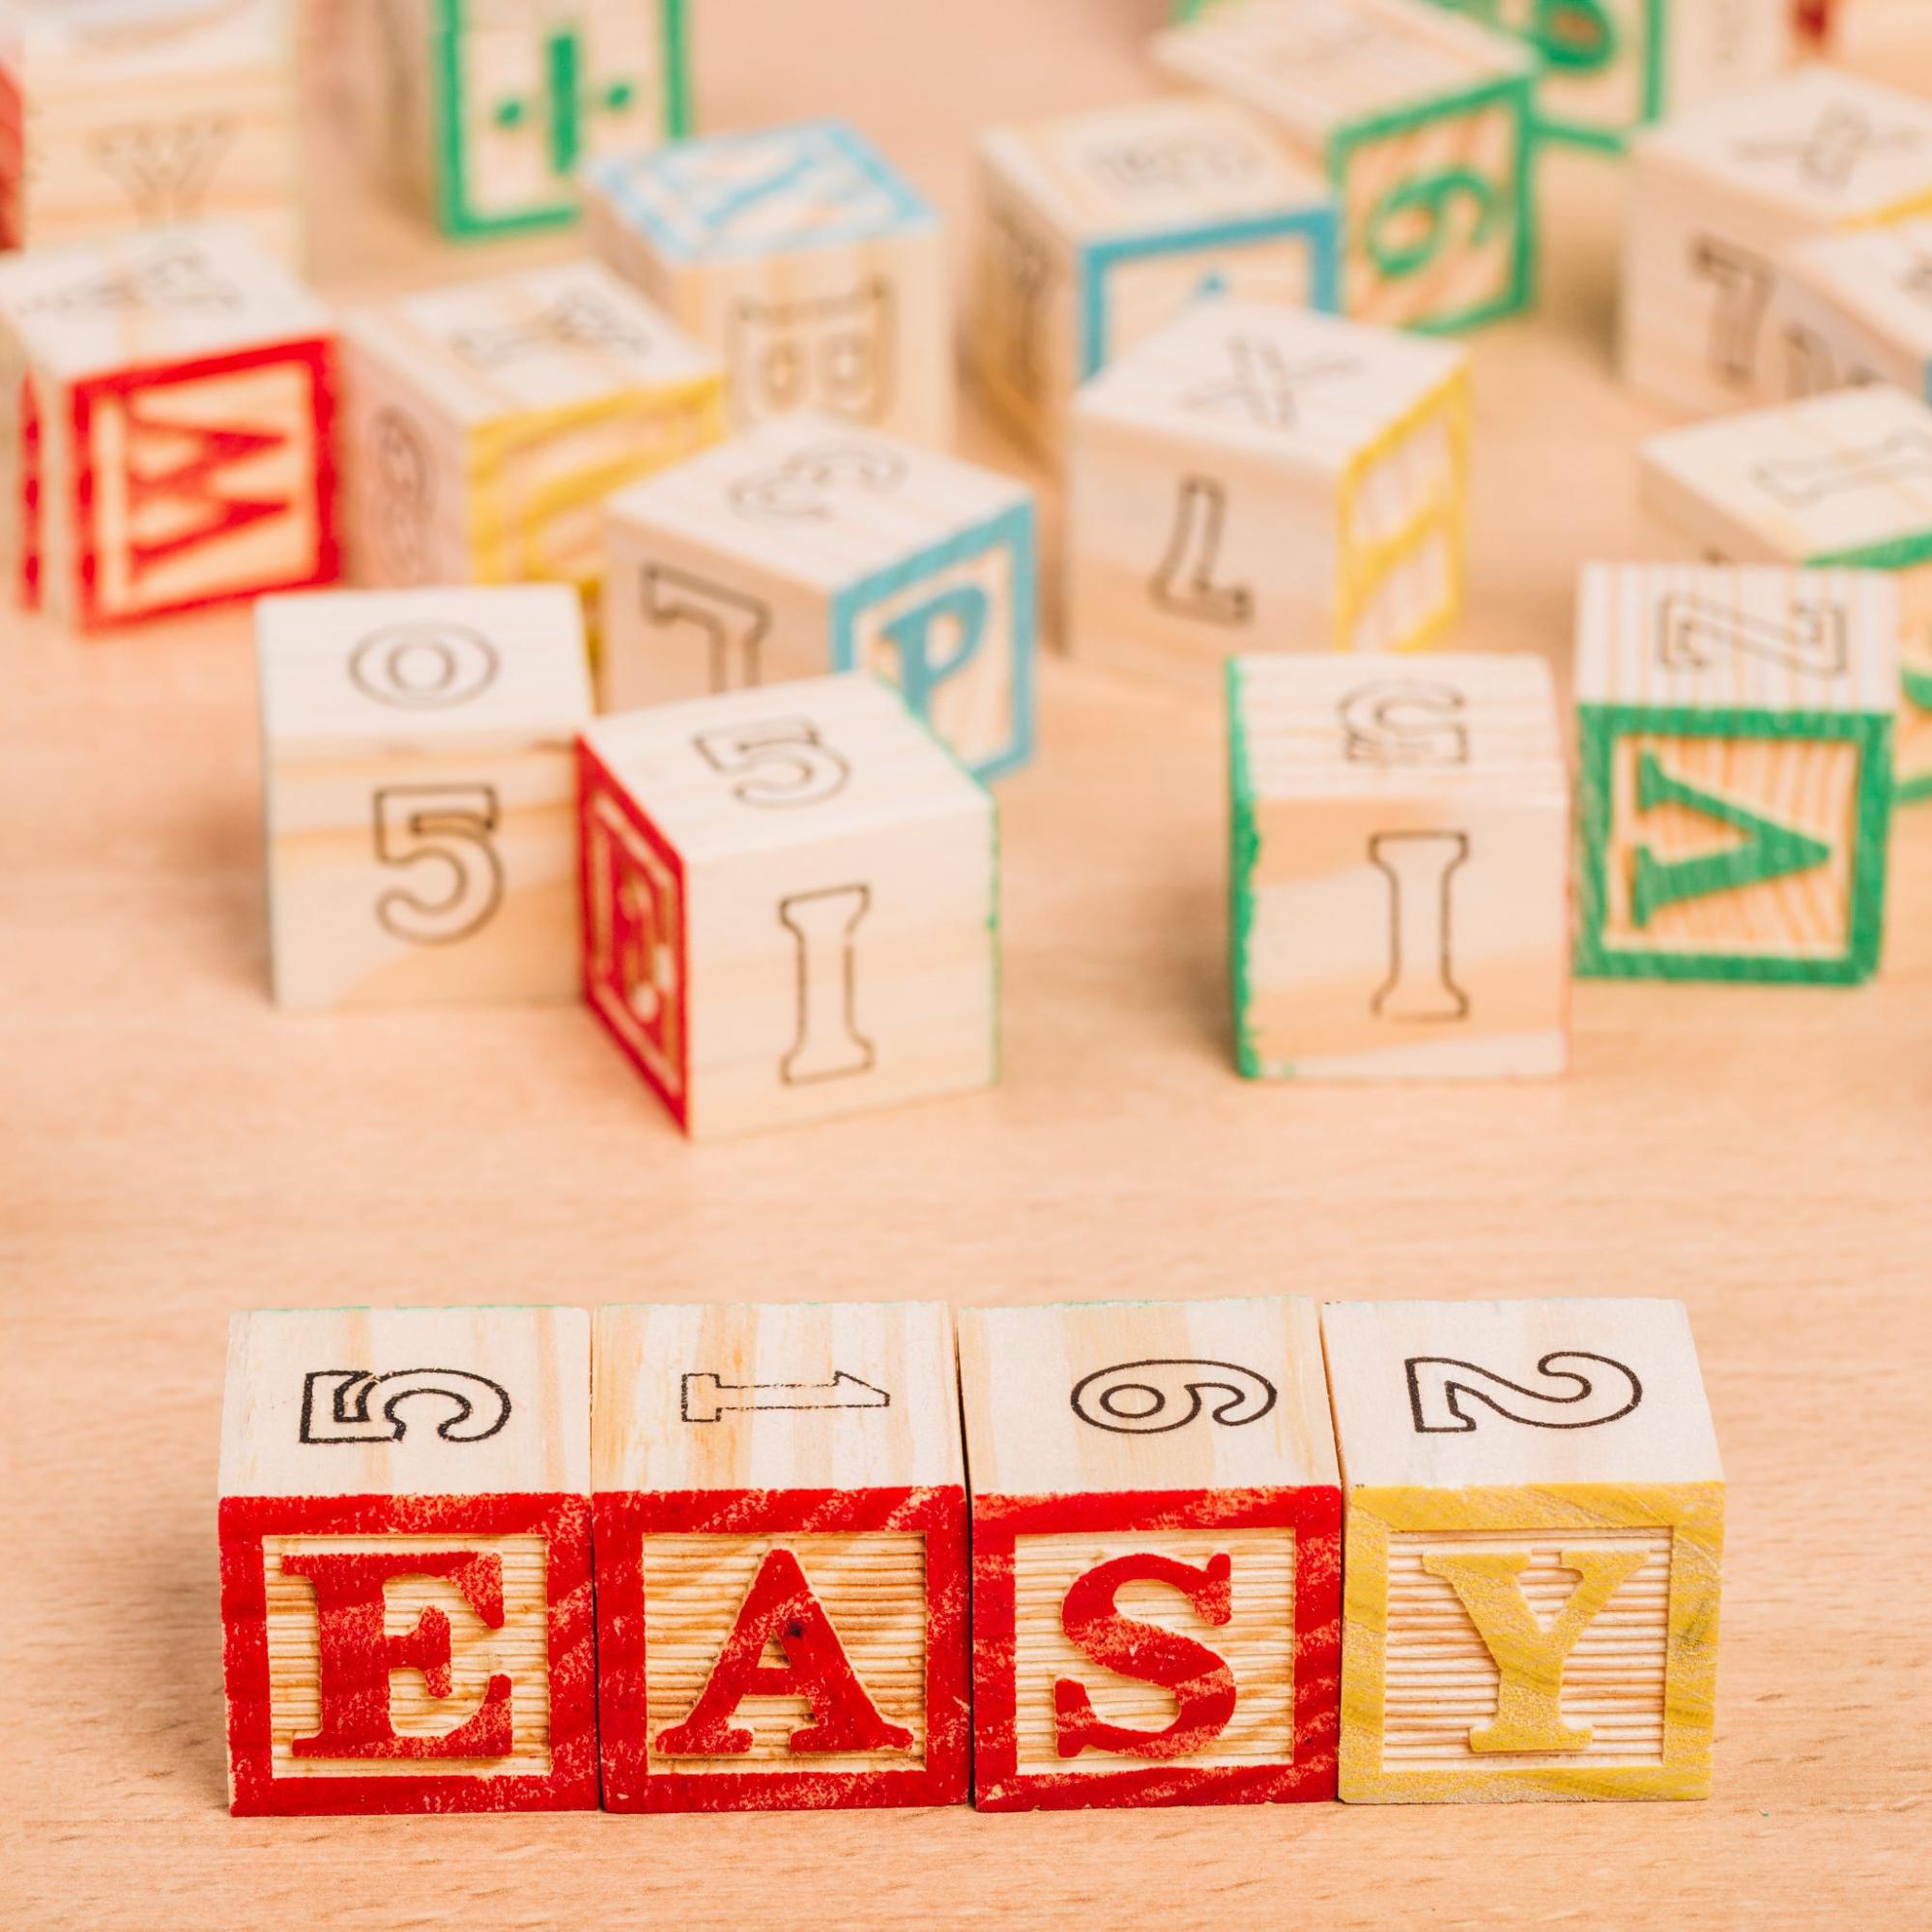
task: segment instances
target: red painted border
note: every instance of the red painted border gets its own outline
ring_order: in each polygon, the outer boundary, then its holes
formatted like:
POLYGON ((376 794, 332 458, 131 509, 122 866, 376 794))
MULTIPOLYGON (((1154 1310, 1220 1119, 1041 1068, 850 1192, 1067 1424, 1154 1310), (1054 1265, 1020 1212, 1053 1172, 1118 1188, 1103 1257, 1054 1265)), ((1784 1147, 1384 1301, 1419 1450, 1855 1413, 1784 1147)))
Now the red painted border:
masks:
POLYGON ((221 1595, 233 1813, 238 1816, 431 1813, 596 1808, 597 1802, 591 1512, 582 1496, 492 1494, 479 1496, 301 1498, 229 1497, 220 1502, 221 1595), (342 1535, 380 1533, 432 1536, 541 1534, 548 1540, 549 1684, 552 1770, 547 1775, 427 1774, 418 1777, 345 1774, 276 1780, 272 1771, 263 1538, 268 1535, 342 1535))
POLYGON ((1795 0, 1796 25, 1801 40, 1814 47, 1827 47, 1831 41, 1833 32, 1834 0, 1795 0))
POLYGON ((38 391, 31 373, 22 376, 20 389, 20 467, 18 507, 20 542, 16 594, 22 609, 38 612, 42 605, 43 552, 43 426, 38 391))
POLYGON ((25 109, 23 77, 9 63, 0 58, 0 251, 25 246, 25 109))
POLYGON ((1221 1490, 1153 1491, 1046 1497, 974 1495, 972 1506, 974 1737, 974 1803, 988 1811, 1308 1802, 1335 1799, 1340 1724, 1341 1499, 1338 1486, 1221 1490), (1294 1746, 1291 1759, 1272 1765, 1188 1766, 1177 1762, 1085 1773, 1020 1773, 1017 1759, 1015 1540, 1022 1534, 1286 1527, 1296 1532, 1294 1746))
POLYGON ((593 1499, 601 1744, 605 1808, 614 1811, 652 1812, 953 1805, 966 1801, 970 1739, 966 1647, 966 1509, 963 1488, 949 1486, 605 1493, 593 1499), (814 1770, 699 1773, 649 1770, 646 1675, 649 1609, 644 1598, 642 1542, 649 1534, 775 1535, 923 1530, 926 1540, 926 1763, 918 1769, 844 1772, 814 1770))

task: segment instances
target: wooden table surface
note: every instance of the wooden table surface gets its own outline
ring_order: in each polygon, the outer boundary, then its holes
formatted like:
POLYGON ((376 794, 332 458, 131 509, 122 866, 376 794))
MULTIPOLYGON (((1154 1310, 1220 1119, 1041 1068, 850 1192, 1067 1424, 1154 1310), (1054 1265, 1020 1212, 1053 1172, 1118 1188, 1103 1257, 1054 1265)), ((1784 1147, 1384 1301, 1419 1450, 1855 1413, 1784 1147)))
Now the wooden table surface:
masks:
MULTIPOLYGON (((1863 992, 1579 986, 1572 1078, 1538 1088, 1329 1090, 1247 1086, 1231 1073, 1225 977, 1222 734, 1217 707, 1048 664, 1040 759, 1005 788, 1005 1081, 985 1096, 700 1150, 685 1145, 582 1010, 291 1018, 267 1003, 252 662, 242 619, 90 645, 0 617, 0 1278, 5 1312, 0 1554, 0 1923, 10 1928, 668 1926, 1054 1923, 1126 1927, 1919 1925, 1931 1915, 1932 1521, 1919 1473, 1932 1450, 1928 1104, 1932 1104, 1932 808, 1901 826, 1888 978, 1863 992), (235 1307, 313 1303, 879 1296, 1040 1299, 1242 1292, 1337 1297, 1666 1293, 1690 1305, 1731 1482, 1715 1798, 1697 1806, 1243 1809, 987 1818, 968 1811, 709 1818, 247 1822, 225 1816, 214 1500, 224 1321, 235 1307)), ((704 0, 701 97, 709 126, 850 113, 951 211, 965 208, 967 130, 989 120, 1138 93, 1160 0, 704 0)), ((1654 421, 1609 380, 1618 171, 1572 156, 1546 170, 1546 289, 1539 316, 1480 338, 1474 604, 1461 643, 1566 654, 1576 562, 1635 550, 1633 442, 1654 421)), ((439 252, 352 188, 343 167, 316 170, 321 281, 333 292, 438 278, 439 252)), ((1932 88, 1932 43, 1918 0, 1868 0, 1859 64, 1932 88)), ((966 447, 1008 466, 1014 457, 975 424, 966 447)), ((478 274, 530 251, 462 256, 478 274)))

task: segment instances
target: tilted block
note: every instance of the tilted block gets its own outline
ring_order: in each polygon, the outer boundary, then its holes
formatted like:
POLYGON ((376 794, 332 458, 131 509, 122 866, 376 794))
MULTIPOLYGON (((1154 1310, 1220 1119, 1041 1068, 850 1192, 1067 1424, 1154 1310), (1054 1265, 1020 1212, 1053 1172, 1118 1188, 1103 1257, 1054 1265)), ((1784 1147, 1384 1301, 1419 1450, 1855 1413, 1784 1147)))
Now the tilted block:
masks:
POLYGON ((579 1309, 501 1308, 276 1311, 238 1314, 231 1322, 220 1464, 219 1532, 231 1803, 237 1816, 582 1809, 597 1805, 590 1481, 590 1319, 579 1309))
POLYGON ((708 137, 602 160, 586 172, 590 239, 597 253, 716 352, 726 364, 732 420, 740 430, 771 418, 807 410, 942 447, 950 441, 953 417, 953 344, 942 233, 934 210, 861 135, 840 121, 818 121, 708 137))
POLYGON ((1678 545, 1711 561, 1878 570, 1891 574, 1898 590, 1900 691, 1893 741, 1893 774, 1902 801, 1932 796, 1932 406, 1891 388, 1854 388, 1654 436, 1642 448, 1642 488, 1646 509, 1678 545))
POLYGON ((346 519, 350 567, 356 581, 371 587, 559 580, 592 593, 601 565, 603 503, 614 491, 715 441, 725 432, 718 364, 617 276, 592 262, 582 261, 418 294, 350 314, 344 324, 346 519))
POLYGON ((334 461, 335 339, 330 315, 240 228, 216 227, 151 232, 0 259, 0 566, 20 600, 88 631, 114 628, 160 616, 332 582, 338 573, 334 461))
POLYGON ((693 1138, 806 1121, 988 1084, 995 1077, 997 1039, 997 826, 993 801, 880 683, 851 675, 605 716, 585 731, 581 751, 585 997, 624 1053, 693 1138))
POLYGON ((1581 578, 1575 683, 1580 734, 1577 975, 1600 977, 1851 983, 1870 977, 1881 952, 1893 773, 1893 717, 1898 698, 1898 586, 1876 572, 1748 566, 1589 565, 1581 578))
POLYGON ((566 1000, 578 992, 579 966, 574 738, 591 711, 581 606, 562 586, 268 598, 257 612, 269 904, 274 995, 282 1006, 326 1007, 566 1000))
POLYGON ((908 705, 983 779, 1024 764, 1033 752, 1037 606, 1035 516, 1031 492, 1012 478, 896 439, 802 415, 773 421, 622 493, 608 505, 599 700, 609 711, 831 671, 867 670, 897 684, 908 705))
POLYGON ((967 1792, 966 1522, 952 1318, 940 1303, 609 1307, 597 1312, 594 1355, 594 1491, 599 1691, 604 1803, 616 1812, 960 1804, 967 1792))
POLYGON ((1623 271, 1622 366, 1627 382, 1659 400, 1705 415, 1776 393, 1775 331, 1772 325, 1779 252, 1808 236, 1889 224, 1932 211, 1932 104, 1884 85, 1824 67, 1810 67, 1795 75, 1690 113, 1642 134, 1634 142, 1623 271))
POLYGON ((960 1314, 960 1358, 972 1507, 975 1804, 987 1810, 1288 1802, 1335 1796, 1339 1676, 1340 1490, 1314 1305, 1307 1300, 1262 1299, 966 1310, 960 1314))
POLYGON ((1724 1493, 1718 1452, 1685 1308, 1674 1301, 1558 1299, 1521 1302, 1394 1302, 1326 1306, 1321 1318, 1347 1505, 1340 1797, 1358 1803, 1705 1798, 1710 1789, 1724 1493))
POLYGON ((1360 320, 1441 330, 1470 326, 1516 312, 1530 301, 1534 280, 1535 226, 1532 62, 1518 45, 1417 0, 1254 0, 1156 38, 1154 59, 1172 76, 1226 94, 1262 113, 1292 149, 1326 173, 1335 189, 1341 226, 1341 310, 1360 320))
POLYGON ((1429 644, 1456 618, 1463 596, 1469 423, 1468 358, 1460 348, 1296 309, 1222 298, 1197 303, 1110 364, 1076 396, 1068 436, 1067 644, 1077 658, 1211 688, 1231 652, 1261 648, 1401 649, 1429 644))
POLYGON ((1228 675, 1232 836, 1231 960, 1238 1066, 1249 1077, 1340 1079, 1557 1076, 1568 1062, 1570 789, 1549 671, 1539 655, 1447 655, 1412 662, 1385 657, 1240 657, 1228 675))
POLYGON ((1015 433, 1042 451, 1056 451, 1074 389, 1207 290, 1334 311, 1340 301, 1339 231, 1334 200, 1320 173, 1292 156, 1260 117, 1237 103, 1203 98, 1151 101, 986 131, 980 140, 972 360, 984 396, 1015 433))
POLYGON ((1809 239, 1785 249, 1778 261, 1771 388, 1777 393, 1795 399, 1848 386, 1887 383, 1932 400, 1932 221, 1920 220, 1809 239))

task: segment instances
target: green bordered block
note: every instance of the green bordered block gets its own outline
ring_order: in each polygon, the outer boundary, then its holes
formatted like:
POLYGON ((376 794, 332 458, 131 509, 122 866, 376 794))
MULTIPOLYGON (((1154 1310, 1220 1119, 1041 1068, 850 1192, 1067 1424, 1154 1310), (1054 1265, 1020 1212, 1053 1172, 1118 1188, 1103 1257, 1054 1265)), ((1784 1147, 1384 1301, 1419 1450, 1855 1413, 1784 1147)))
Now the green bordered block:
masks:
POLYGON ((1869 979, 1880 960, 1890 809, 1898 595, 1894 582, 1871 572, 1748 566, 1591 565, 1581 584, 1576 676, 1580 740, 1577 974, 1590 977, 1848 984, 1869 979))

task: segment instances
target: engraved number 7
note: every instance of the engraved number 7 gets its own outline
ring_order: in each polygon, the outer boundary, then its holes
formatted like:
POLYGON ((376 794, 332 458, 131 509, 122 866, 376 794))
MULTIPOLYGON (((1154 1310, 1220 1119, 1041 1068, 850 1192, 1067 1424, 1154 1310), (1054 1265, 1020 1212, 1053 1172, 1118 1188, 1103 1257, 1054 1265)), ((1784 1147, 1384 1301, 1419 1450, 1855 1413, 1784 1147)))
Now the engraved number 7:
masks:
POLYGON ((504 889, 503 864, 489 837, 498 827, 500 809, 496 789, 484 783, 382 787, 374 794, 374 849, 382 865, 410 871, 413 883, 384 892, 375 908, 378 923, 392 936, 416 945, 445 944, 467 938, 486 924, 499 908, 504 889), (423 888, 446 885, 440 893, 423 888))

